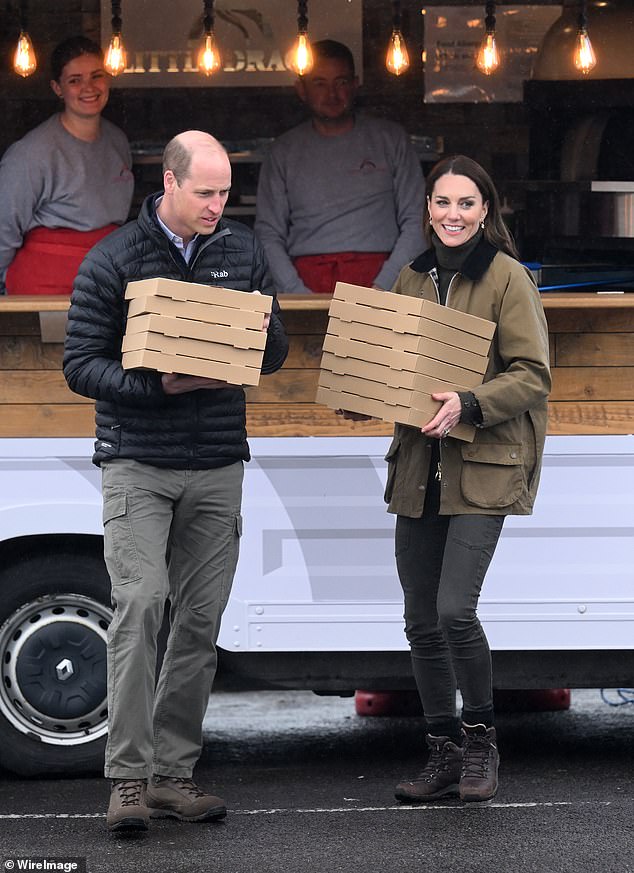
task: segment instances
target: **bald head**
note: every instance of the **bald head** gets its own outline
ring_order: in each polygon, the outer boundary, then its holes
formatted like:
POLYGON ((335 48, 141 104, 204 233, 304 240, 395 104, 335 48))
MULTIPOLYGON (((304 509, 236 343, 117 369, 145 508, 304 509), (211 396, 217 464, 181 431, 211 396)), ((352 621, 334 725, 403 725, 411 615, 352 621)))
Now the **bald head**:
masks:
POLYGON ((214 232, 221 217, 228 198, 231 182, 231 167, 226 150, 215 138, 201 131, 186 131, 173 138, 164 151, 164 193, 157 208, 158 215, 166 226, 187 244, 195 235, 208 235, 214 232))
POLYGON ((170 140, 165 148, 163 155, 163 175, 169 170, 180 185, 189 174, 194 155, 204 156, 206 152, 211 155, 211 153, 220 154, 228 160, 226 149, 218 140, 206 132, 195 130, 188 130, 177 135, 170 140))

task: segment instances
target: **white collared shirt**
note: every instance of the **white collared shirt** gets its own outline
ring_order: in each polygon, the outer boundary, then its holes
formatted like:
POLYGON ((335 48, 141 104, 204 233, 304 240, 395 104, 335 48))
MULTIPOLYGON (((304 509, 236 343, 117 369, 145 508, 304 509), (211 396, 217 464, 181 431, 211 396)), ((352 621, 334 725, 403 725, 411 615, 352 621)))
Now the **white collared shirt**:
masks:
POLYGON ((168 238, 181 252, 186 263, 189 263, 193 253, 196 241, 197 241, 199 234, 194 235, 187 245, 185 245, 183 238, 174 233, 161 219, 158 213, 158 208, 162 200, 162 196, 156 200, 156 216, 160 226, 168 238))

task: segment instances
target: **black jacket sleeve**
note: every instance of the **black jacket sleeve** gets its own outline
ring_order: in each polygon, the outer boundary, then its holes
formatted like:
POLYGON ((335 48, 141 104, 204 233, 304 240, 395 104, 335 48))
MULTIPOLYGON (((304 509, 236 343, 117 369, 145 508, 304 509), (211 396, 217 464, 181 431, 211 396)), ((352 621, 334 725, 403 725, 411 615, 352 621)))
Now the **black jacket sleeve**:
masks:
POLYGON ((124 282, 107 253, 94 248, 82 262, 74 286, 69 309, 63 363, 64 375, 70 389, 76 393, 96 400, 139 406, 155 406, 165 402, 166 396, 162 390, 161 375, 153 371, 137 370, 124 370, 121 364, 121 347, 125 326, 124 282))
POLYGON ((273 373, 281 368, 288 354, 289 344, 280 314, 280 309, 264 253, 260 244, 256 240, 254 251, 252 283, 254 288, 273 297, 272 309, 261 371, 264 375, 273 373))

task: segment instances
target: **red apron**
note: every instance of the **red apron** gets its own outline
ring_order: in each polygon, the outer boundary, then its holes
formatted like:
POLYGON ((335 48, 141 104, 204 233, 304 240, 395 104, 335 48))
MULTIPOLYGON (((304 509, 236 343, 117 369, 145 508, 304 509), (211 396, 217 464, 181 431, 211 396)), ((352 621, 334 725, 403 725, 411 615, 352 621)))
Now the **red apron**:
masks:
POLYGON ((293 259, 294 266, 305 285, 314 293, 333 293, 336 282, 341 281, 368 287, 372 286, 374 281, 389 253, 342 252, 330 254, 301 256, 293 259))
POLYGON ((25 235, 22 247, 18 250, 7 271, 5 282, 8 294, 19 295, 70 295, 79 266, 87 252, 101 239, 118 227, 115 223, 90 231, 80 231, 64 228, 51 229, 42 227, 34 228, 25 235))

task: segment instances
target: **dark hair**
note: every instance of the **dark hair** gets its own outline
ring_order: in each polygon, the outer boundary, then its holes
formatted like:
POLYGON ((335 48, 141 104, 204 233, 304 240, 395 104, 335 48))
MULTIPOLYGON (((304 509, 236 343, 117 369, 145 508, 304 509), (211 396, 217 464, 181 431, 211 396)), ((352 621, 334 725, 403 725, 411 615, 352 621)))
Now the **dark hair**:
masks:
POLYGON ((355 76, 355 67, 354 58, 349 48, 344 44, 335 40, 325 39, 311 43, 311 45, 315 59, 335 59, 343 61, 348 65, 351 75, 355 76))
MULTIPOLYGON (((471 158, 463 155, 454 155, 443 159, 434 165, 426 178, 427 197, 430 198, 437 182, 442 176, 449 174, 465 176, 471 180, 477 187, 483 199, 488 205, 488 210, 484 225, 484 238, 498 249, 519 260, 519 255, 514 240, 505 223, 501 213, 499 196, 491 178, 484 168, 471 158)), ((431 227, 428 221, 424 222, 427 241, 431 242, 431 227)))
POLYGON ((103 51, 99 45, 86 37, 82 36, 78 36, 68 38, 57 45, 52 53, 50 63, 52 79, 57 82, 60 80, 64 67, 72 60, 83 55, 95 55, 103 62, 103 51))

